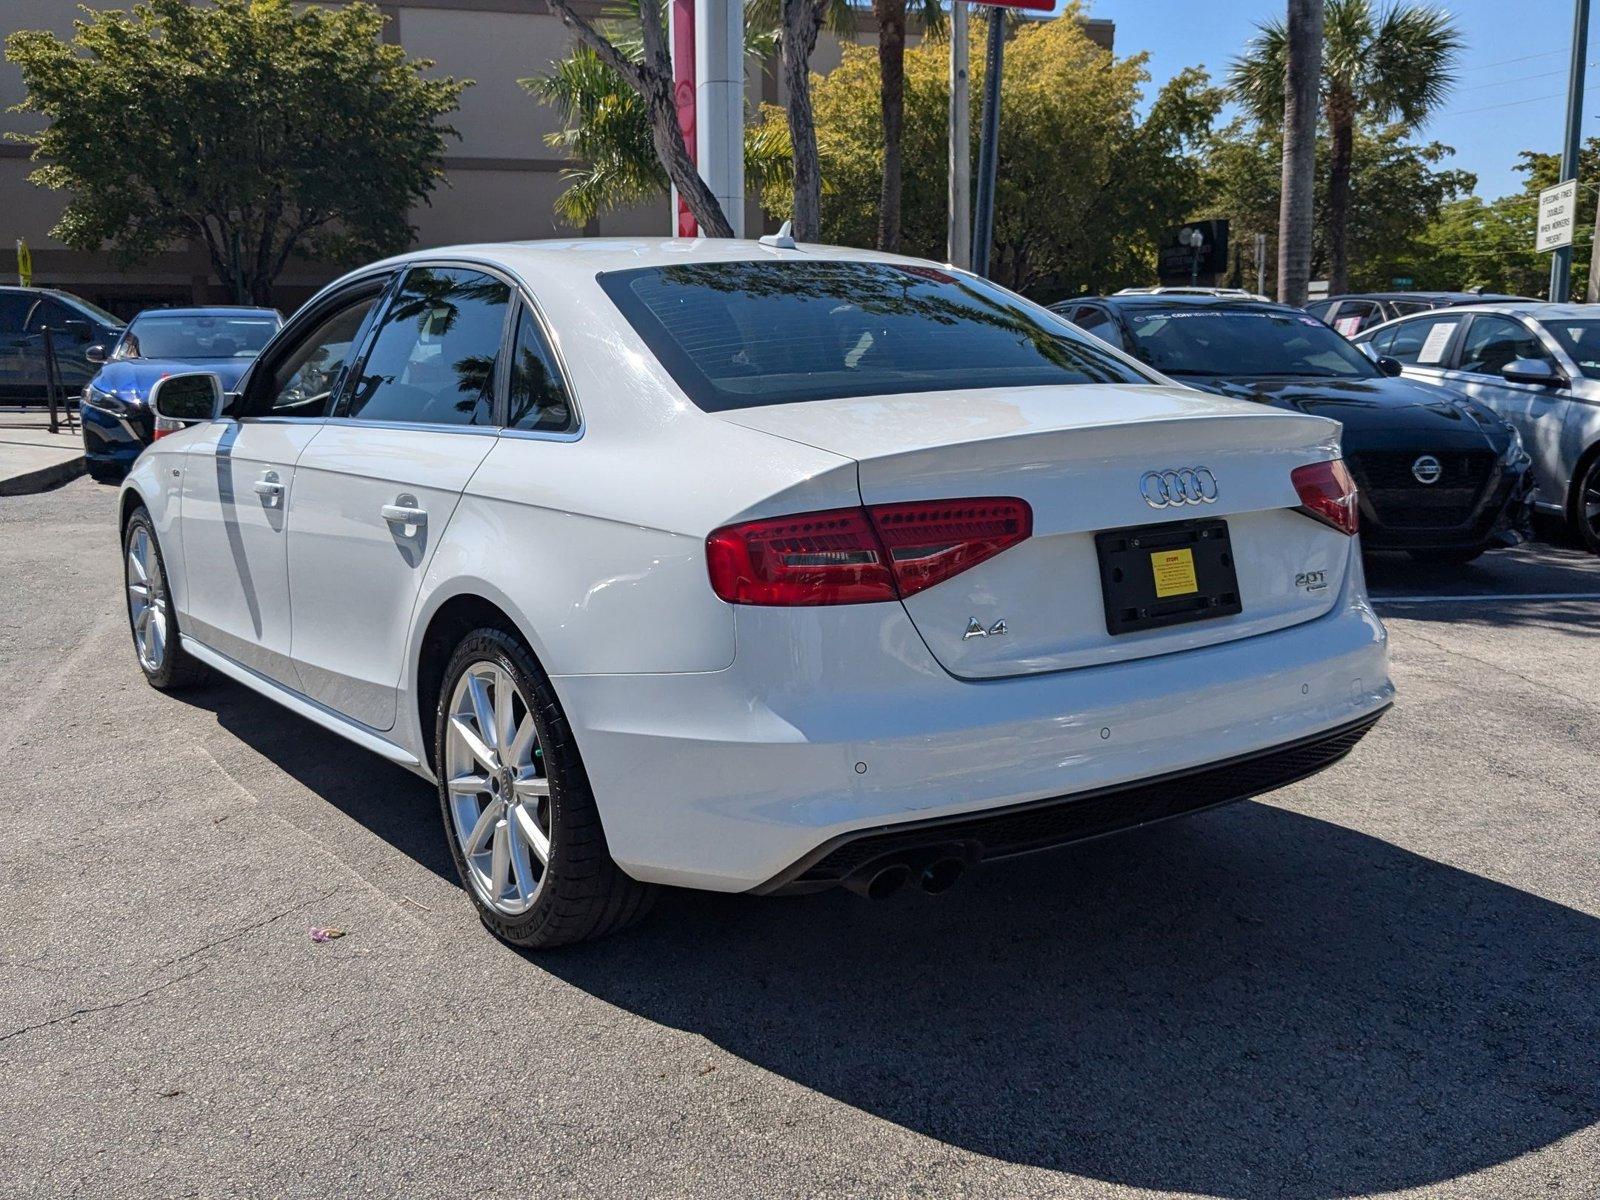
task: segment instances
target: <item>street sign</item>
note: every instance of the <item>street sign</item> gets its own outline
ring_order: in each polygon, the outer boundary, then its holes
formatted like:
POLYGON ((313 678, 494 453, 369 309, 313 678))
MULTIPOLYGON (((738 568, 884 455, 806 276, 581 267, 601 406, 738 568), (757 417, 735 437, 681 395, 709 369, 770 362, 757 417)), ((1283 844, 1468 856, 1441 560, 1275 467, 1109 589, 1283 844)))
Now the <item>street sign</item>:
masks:
POLYGON ((1195 221, 1164 234, 1158 246, 1157 274, 1159 283, 1184 285, 1196 282, 1211 285, 1228 270, 1229 222, 1226 218, 1195 221), (1200 234, 1199 246, 1195 245, 1193 238, 1196 233, 1200 234))
POLYGON ((1540 192, 1536 245, 1537 252, 1548 252, 1571 246, 1574 241, 1578 182, 1569 180, 1540 192))
POLYGON ((1400 289, 1408 289, 1414 286, 1414 278, 1407 276, 1396 276, 1391 278, 1391 286, 1400 289))
POLYGON ((1055 0, 982 0, 982 6, 989 7, 1015 9, 1039 13, 1049 13, 1054 11, 1056 7, 1055 0))

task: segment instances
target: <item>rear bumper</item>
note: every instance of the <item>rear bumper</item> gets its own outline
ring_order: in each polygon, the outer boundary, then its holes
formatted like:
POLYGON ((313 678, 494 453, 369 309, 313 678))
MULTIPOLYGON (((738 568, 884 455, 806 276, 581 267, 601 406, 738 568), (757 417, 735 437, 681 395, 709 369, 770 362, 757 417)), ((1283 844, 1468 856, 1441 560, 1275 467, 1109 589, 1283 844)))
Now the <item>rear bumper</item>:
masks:
MULTIPOLYGON (((739 609, 736 662, 727 670, 703 674, 556 676, 553 681, 584 757, 614 859, 639 880, 725 891, 771 890, 787 885, 841 844, 906 823, 967 818, 1048 800, 1058 805, 1143 781, 1187 773, 1317 739, 1379 714, 1392 700, 1383 626, 1366 601, 1358 556, 1353 556, 1342 594, 1327 615, 1294 627, 1201 649, 1114 664, 983 682, 957 680, 938 667, 898 604, 809 610, 739 609)), ((1251 784, 1215 802, 1251 794, 1251 784)))
POLYGON ((954 856, 968 862, 990 861, 1090 840, 1258 796, 1308 777, 1343 759, 1381 717, 1386 708, 1347 724, 1288 744, 1202 767, 1127 784, 969 815, 908 822, 839 835, 754 890, 760 894, 797 894, 831 888, 854 876, 870 875, 882 863, 954 856))

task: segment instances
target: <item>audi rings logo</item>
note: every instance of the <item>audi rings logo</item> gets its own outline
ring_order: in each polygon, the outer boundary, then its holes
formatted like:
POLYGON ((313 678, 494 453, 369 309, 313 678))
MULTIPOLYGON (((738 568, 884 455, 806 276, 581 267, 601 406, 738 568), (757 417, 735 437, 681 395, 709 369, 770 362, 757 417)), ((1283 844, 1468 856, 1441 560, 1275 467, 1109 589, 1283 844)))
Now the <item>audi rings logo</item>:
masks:
POLYGON ((1145 472, 1140 481, 1140 491, 1146 503, 1154 509, 1215 502, 1218 495, 1217 480, 1207 467, 1145 472))

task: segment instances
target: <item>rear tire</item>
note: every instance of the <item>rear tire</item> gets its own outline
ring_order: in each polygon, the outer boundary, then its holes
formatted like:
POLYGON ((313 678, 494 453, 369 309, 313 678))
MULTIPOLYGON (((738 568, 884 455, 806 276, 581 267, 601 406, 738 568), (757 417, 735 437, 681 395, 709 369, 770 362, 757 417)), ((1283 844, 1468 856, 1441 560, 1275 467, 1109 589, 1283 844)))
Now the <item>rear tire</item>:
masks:
POLYGON ((1600 554, 1600 454, 1595 454, 1585 465, 1574 485, 1570 516, 1571 529, 1583 548, 1594 554, 1600 554))
POLYGON ((1466 548, 1438 549, 1415 549, 1407 552, 1412 559, 1420 563, 1444 566, 1461 566, 1473 562, 1486 552, 1491 547, 1485 546, 1466 548))
POLYGON ((591 789, 569 726, 546 676, 522 641, 502 629, 484 626, 463 636, 445 669, 436 707, 434 756, 444 829, 459 875, 484 924, 499 938, 519 946, 544 949, 591 939, 621 930, 643 918, 653 903, 658 889, 628 877, 612 860, 591 789))
POLYGON ((165 564, 150 514, 142 504, 134 511, 123 532, 125 595, 136 658, 150 686, 162 691, 176 691, 202 682, 207 678, 207 668, 183 650, 175 612, 171 606, 165 564))

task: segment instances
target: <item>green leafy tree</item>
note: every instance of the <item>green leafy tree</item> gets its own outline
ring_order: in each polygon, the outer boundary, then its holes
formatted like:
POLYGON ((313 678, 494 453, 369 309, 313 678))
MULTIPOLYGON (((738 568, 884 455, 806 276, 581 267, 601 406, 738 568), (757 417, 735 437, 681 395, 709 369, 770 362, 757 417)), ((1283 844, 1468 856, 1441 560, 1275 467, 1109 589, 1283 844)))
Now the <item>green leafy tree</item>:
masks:
MULTIPOLYGON (((1472 191, 1476 181, 1471 173, 1442 167, 1452 148, 1439 143, 1409 142, 1405 127, 1397 124, 1357 134, 1353 142, 1349 187, 1351 286, 1357 289, 1391 289, 1394 277, 1413 277, 1419 287, 1457 288, 1463 284, 1438 281, 1442 271, 1431 265, 1433 252, 1423 233, 1447 208, 1472 191)), ((1229 218, 1235 246, 1250 246, 1258 232, 1271 236, 1277 225, 1281 144, 1276 131, 1238 119, 1220 131, 1206 154, 1210 200, 1197 215, 1229 218)), ((1331 167, 1324 134, 1314 186, 1316 204, 1324 204, 1331 185, 1331 167)), ((1325 228, 1316 230, 1310 259, 1313 276, 1327 271, 1330 255, 1325 228)), ((1275 285, 1275 271, 1269 258, 1267 275, 1269 290, 1275 285)))
MULTIPOLYGON (((1454 82, 1454 68, 1464 42, 1444 9, 1402 2, 1381 9, 1368 0, 1326 0, 1320 98, 1328 133, 1329 173, 1324 208, 1323 242, 1327 250, 1330 287, 1335 294, 1348 289, 1350 279, 1348 234, 1355 139, 1358 126, 1379 127, 1396 121, 1413 128, 1424 123, 1446 98, 1454 82)), ((1280 21, 1265 22, 1243 56, 1232 64, 1229 80, 1234 94, 1260 122, 1276 126, 1283 120, 1287 31, 1280 21)))
MULTIPOLYGON (((657 200, 669 192, 669 175, 656 152, 647 105, 625 78, 588 45, 580 44, 544 74, 518 81, 526 91, 561 112, 564 127, 546 136, 546 144, 565 149, 574 163, 562 173, 568 185, 554 205, 560 218, 580 227, 605 212, 657 200)), ((749 127, 745 133, 746 189, 755 192, 776 178, 787 178, 791 169, 788 139, 778 127, 749 127)), ((637 3, 617 7, 615 16, 597 27, 630 61, 642 60, 645 51, 638 27, 637 3)), ((753 8, 747 8, 745 47, 747 56, 763 57, 773 50, 776 34, 757 25, 753 8)))
MULTIPOLYGON (((1146 281, 1152 274, 1160 234, 1188 217, 1205 196, 1199 149, 1222 98, 1199 71, 1182 72, 1158 92, 1142 122, 1136 114, 1148 78, 1144 55, 1119 60, 1094 44, 1071 15, 1057 21, 1021 24, 1009 44, 1003 92, 996 230, 991 268, 997 280, 1045 299, 1146 281)), ((884 150, 877 55, 870 47, 846 47, 839 68, 813 82, 822 170, 829 186, 822 196, 822 231, 829 242, 874 245, 878 230, 877 196, 884 150)), ((903 251, 942 260, 945 249, 948 83, 948 45, 930 38, 906 52, 903 251)), ((788 183, 779 179, 762 194, 768 211, 785 211, 788 183)), ((984 39, 981 29, 973 31, 974 88, 981 86, 984 39)))
POLYGON ((297 250, 339 261, 382 255, 404 248, 415 236, 406 216, 438 183, 445 140, 456 132, 442 119, 456 109, 466 82, 423 77, 430 64, 381 41, 382 16, 371 4, 298 9, 287 0, 220 0, 201 6, 182 0, 149 0, 130 11, 88 12, 69 41, 47 32, 21 31, 7 39, 7 57, 21 68, 28 95, 17 108, 47 117, 47 129, 19 138, 35 147, 32 182, 70 194, 54 236, 79 249, 110 247, 119 262, 135 262, 184 237, 204 245, 216 275, 238 299, 269 304, 273 282, 297 250))

